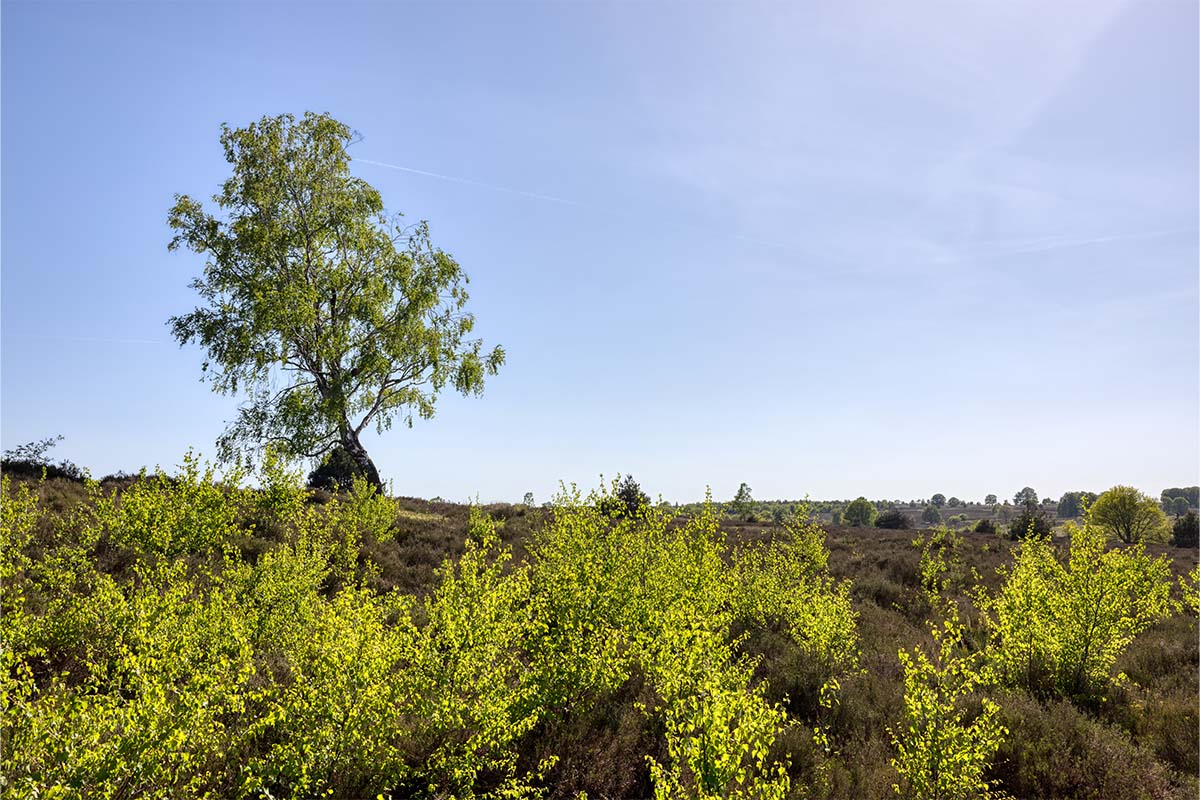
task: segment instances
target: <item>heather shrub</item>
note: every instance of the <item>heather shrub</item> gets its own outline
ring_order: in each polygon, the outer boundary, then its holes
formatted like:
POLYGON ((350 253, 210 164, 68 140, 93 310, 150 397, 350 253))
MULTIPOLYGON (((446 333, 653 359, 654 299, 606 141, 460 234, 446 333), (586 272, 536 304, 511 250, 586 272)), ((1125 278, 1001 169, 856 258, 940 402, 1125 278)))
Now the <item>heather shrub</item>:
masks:
POLYGON ((1103 723, 1065 700, 1049 699, 1041 702, 1021 690, 1015 690, 1003 696, 997 721, 1009 730, 994 758, 991 773, 1012 797, 1091 798, 1107 800, 1142 800, 1147 797, 1167 800, 1186 800, 1196 797, 1197 787, 1194 771, 1190 775, 1174 773, 1146 750, 1136 745, 1125 732, 1103 723))
POLYGON ((973 532, 990 535, 994 535, 998 532, 995 524, 991 519, 983 518, 978 521, 973 528, 973 532))

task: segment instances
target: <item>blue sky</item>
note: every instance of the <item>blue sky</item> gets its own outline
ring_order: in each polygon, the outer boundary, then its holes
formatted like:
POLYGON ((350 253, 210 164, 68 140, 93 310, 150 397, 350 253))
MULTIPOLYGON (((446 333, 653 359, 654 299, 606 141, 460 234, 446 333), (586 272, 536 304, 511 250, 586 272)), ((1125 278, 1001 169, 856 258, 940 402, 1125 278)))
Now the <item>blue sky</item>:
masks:
POLYGON ((222 121, 239 127, 265 114, 326 110, 361 132, 353 171, 379 188, 389 208, 430 222, 433 238, 469 272, 478 333, 506 348, 510 360, 479 400, 443 395, 436 418, 364 442, 398 494, 506 500, 547 499, 561 480, 593 487, 602 473, 632 472, 650 493, 675 500, 731 497, 743 480, 762 498, 1009 496, 1027 484, 1044 494, 1129 483, 1151 492, 1200 480, 1200 339, 1196 2, 1000 2, 988 3, 450 3, 432 4, 2 3, 2 283, 0 430, 3 448, 61 432, 61 453, 98 473, 178 462, 189 445, 206 454, 237 404, 199 382, 201 351, 173 344, 164 321, 195 306, 188 282, 203 269, 199 256, 167 252, 166 213, 175 192, 209 197, 228 173, 217 140, 222 121))

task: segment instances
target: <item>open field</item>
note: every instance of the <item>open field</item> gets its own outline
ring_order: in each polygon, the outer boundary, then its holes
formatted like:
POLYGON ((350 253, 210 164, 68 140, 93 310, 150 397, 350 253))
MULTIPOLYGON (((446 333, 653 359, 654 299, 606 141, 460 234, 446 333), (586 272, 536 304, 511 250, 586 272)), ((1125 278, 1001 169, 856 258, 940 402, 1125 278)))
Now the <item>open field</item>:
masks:
MULTIPOLYGON (((544 793, 546 797, 753 796, 873 798, 925 796, 897 772, 894 733, 905 731, 905 670, 897 651, 937 651, 927 624, 958 608, 965 629, 958 652, 988 655, 996 637, 977 607, 979 587, 998 597, 1019 545, 1005 538, 966 533, 924 550, 935 532, 737 522, 729 517, 616 519, 600 516, 585 498, 563 498, 551 509, 495 504, 481 509, 417 499, 310 493, 284 481, 263 491, 216 488, 199 473, 173 481, 127 479, 93 487, 62 479, 5 486, 4 615, 9 706, 4 723, 6 797, 61 790, 64 796, 494 796, 544 793), (748 748, 724 763, 716 755, 740 741, 748 748), (942 558, 931 585, 928 554, 942 558)), ((1196 550, 1150 543, 1145 552, 1168 563, 1173 608, 1118 654, 1107 678, 1071 695, 1043 685, 987 680, 959 698, 963 722, 979 718, 990 701, 1005 732, 983 771, 993 792, 1020 798, 1193 798, 1199 770, 1197 615, 1181 606, 1181 583, 1198 563, 1196 550)))

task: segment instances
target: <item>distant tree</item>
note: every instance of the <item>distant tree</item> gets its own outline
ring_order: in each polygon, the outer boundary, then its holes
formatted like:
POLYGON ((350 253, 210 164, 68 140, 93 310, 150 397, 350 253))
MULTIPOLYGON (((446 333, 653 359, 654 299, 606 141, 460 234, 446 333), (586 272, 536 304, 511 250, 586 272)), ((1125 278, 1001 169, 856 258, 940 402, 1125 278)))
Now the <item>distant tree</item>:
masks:
POLYGON ((1104 528, 1123 542, 1134 543, 1163 536, 1168 526, 1167 519, 1158 502, 1133 487, 1125 486, 1116 486, 1101 494, 1090 509, 1089 519, 1104 528))
POLYGON ((22 461, 39 465, 49 465, 51 461, 46 454, 65 438, 60 434, 55 436, 22 444, 3 452, 3 460, 8 461, 22 461))
POLYGON ((912 520, 905 514, 897 509, 891 509, 880 514, 875 520, 875 527, 883 529, 894 529, 903 530, 912 528, 912 520))
POLYGON ((942 520, 940 512, 937 506, 931 503, 922 511, 922 521, 929 524, 939 524, 942 520))
POLYGON ((623 508, 624 514, 631 517, 635 515, 642 509, 650 505, 650 498, 642 491, 638 482, 630 475, 626 475, 618 481, 615 496, 623 508))
POLYGON ((963 501, 956 497, 951 497, 947 500, 947 504, 949 507, 956 508, 963 505, 963 501))
POLYGON ((1187 499, 1190 507, 1200 507, 1200 486, 1193 486, 1189 487, 1179 487, 1164 489, 1160 495, 1163 500, 1170 499, 1177 497, 1183 497, 1187 499))
POLYGON ((1079 517, 1083 512, 1082 492, 1073 491, 1064 493, 1059 501, 1057 512, 1059 517, 1070 519, 1079 517))
POLYGON ((1172 512, 1176 518, 1184 516, 1189 511, 1189 503, 1186 497, 1175 497, 1172 502, 1172 512))
POLYGON ((730 506, 730 511, 735 515, 745 517, 750 513, 752 501, 751 489, 747 483, 742 482, 730 506))
POLYGON ((531 492, 526 492, 523 499, 522 504, 528 507, 533 507, 535 504, 534 494, 531 492))
POLYGON ((773 522, 776 524, 781 524, 784 522, 786 515, 782 506, 775 506, 772 510, 771 514, 773 522))
POLYGON ((930 502, 932 505, 938 508, 945 506, 946 502, 946 495, 938 493, 931 496, 930 502))
POLYGON ((1014 497, 1014 505, 1021 506, 1036 505, 1038 502, 1038 496, 1035 490, 1027 486, 1020 490, 1014 497))
POLYGON ((876 508, 864 497, 859 496, 846 507, 843 518, 846 524, 861 527, 869 527, 877 514, 876 508))
POLYGON ((1194 511, 1189 510, 1185 515, 1175 520, 1173 527, 1172 543, 1179 547, 1196 548, 1200 542, 1200 519, 1194 511))
POLYGON ((984 504, 989 506, 996 505, 998 501, 997 495, 993 494, 987 494, 984 500, 984 504))
POLYGON ((56 466, 48 456, 48 452, 65 438, 61 435, 22 444, 5 451, 0 458, 0 470, 10 474, 23 475, 34 478, 39 478, 44 474, 47 479, 64 478, 74 481, 83 480, 83 474, 79 467, 69 460, 60 460, 56 466))
POLYGON ((831 523, 836 526, 842 524, 842 510, 835 508, 831 513, 831 523))

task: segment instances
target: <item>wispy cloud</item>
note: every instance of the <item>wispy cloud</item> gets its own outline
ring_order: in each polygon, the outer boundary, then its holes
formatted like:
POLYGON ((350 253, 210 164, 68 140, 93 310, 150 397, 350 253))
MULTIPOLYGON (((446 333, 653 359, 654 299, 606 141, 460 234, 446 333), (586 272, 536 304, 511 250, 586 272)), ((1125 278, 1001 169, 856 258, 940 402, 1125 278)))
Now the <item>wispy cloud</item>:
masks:
POLYGON ((14 333, 4 333, 3 339, 19 339, 70 342, 80 342, 110 344, 132 344, 167 345, 172 343, 164 340, 156 340, 133 338, 83 336, 62 336, 14 333))
POLYGON ((948 262, 964 258, 997 257, 1012 255, 1037 253, 1061 249, 1083 247, 1118 242, 1163 238, 1183 234, 1200 234, 1200 229, 1192 228, 1172 228, 1167 229, 1088 236, 1064 236, 1044 237, 1033 239, 1013 239, 971 243, 966 252, 955 256, 948 256, 941 260, 948 262))
POLYGON ((589 204, 558 196, 456 176, 363 158, 353 158, 355 162, 376 166, 451 182, 485 189, 497 192, 502 192, 575 207, 588 208, 589 204))

